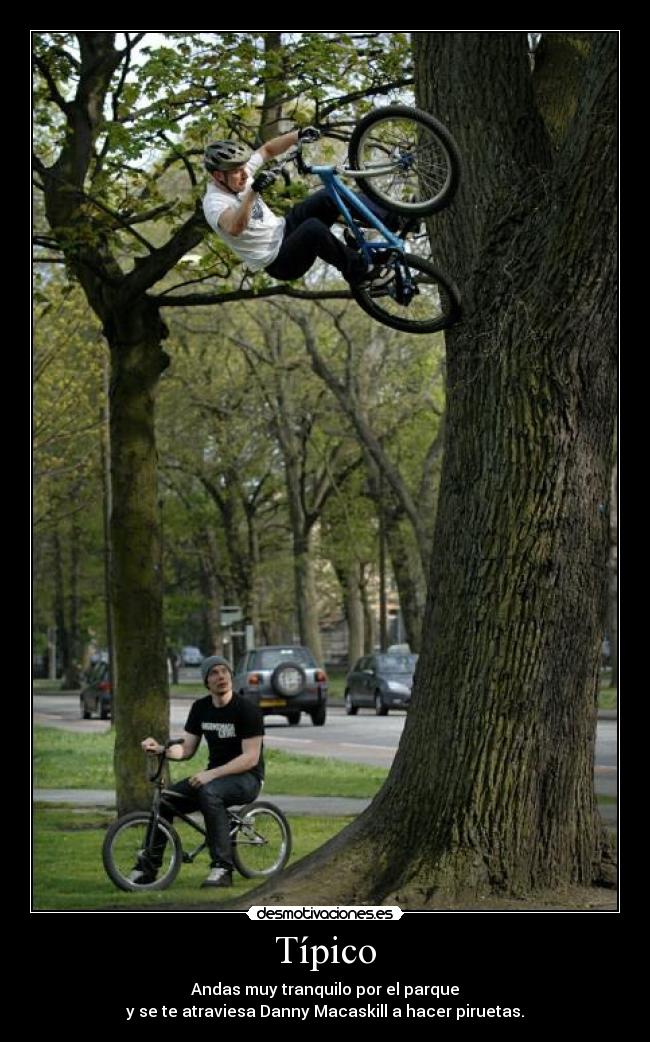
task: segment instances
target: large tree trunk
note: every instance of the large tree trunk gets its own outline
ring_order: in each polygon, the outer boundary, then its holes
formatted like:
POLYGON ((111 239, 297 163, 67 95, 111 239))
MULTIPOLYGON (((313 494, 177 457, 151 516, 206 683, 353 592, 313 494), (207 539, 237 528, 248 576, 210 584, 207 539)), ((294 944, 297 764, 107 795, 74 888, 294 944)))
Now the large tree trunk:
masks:
POLYGON ((112 368, 110 421, 111 425, 112 508, 111 525, 113 615, 117 681, 113 709, 116 733, 114 763, 119 814, 150 804, 151 795, 139 742, 150 733, 163 742, 168 736, 169 712, 165 638, 162 624, 162 553, 156 468, 157 460, 154 433, 154 398, 158 379, 166 359, 159 346, 166 333, 155 308, 144 300, 112 318, 104 329, 111 348, 112 368))
POLYGON ((611 484, 610 517, 610 547, 608 576, 609 598, 607 636, 609 640, 610 651, 611 687, 617 687, 618 681, 618 464, 616 460, 612 469, 611 484))
POLYGON ((390 900, 413 907, 456 901, 472 905, 491 895, 511 895, 611 880, 611 851, 597 811, 593 782, 594 750, 600 647, 606 608, 610 465, 613 427, 616 331, 616 39, 613 33, 594 33, 581 95, 562 147, 553 152, 534 103, 524 33, 419 33, 414 36, 420 105, 440 116, 458 138, 465 161, 465 179, 452 217, 440 229, 443 248, 453 243, 464 296, 464 321, 448 338, 448 408, 444 460, 422 646, 410 711, 390 776, 368 811, 324 847, 246 899, 252 903, 345 903, 390 900))

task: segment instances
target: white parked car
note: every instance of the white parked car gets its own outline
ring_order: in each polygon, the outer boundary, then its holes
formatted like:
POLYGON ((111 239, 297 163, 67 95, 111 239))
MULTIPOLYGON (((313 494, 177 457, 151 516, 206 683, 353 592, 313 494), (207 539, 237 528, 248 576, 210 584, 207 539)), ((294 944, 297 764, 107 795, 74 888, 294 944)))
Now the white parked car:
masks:
POLYGON ((183 666, 200 666, 203 656, 199 648, 194 646, 185 646, 181 648, 180 663, 183 666))

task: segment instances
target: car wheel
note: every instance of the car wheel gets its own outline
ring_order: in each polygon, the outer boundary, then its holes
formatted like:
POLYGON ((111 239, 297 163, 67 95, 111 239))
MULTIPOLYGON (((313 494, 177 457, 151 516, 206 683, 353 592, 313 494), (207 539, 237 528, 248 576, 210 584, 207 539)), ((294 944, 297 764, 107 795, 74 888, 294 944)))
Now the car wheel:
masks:
POLYGON ((319 706, 310 713, 313 725, 316 726, 323 726, 326 721, 326 707, 322 705, 319 706))
POLYGON ((380 692, 375 692, 375 712, 377 716, 384 716, 388 714, 388 707, 384 705, 380 692))
POLYGON ((102 705, 100 712, 100 720, 108 720, 110 713, 110 707, 102 705))
POLYGON ((344 699, 345 709, 347 715, 357 715, 358 707, 353 704, 352 699, 350 692, 346 690, 344 695, 344 699))
POLYGON ((294 726, 298 725, 300 721, 301 715, 301 711, 293 711, 286 714, 287 722, 288 720, 289 725, 294 726))
POLYGON ((89 710, 82 703, 81 710, 81 715, 82 719, 86 720, 91 719, 91 714, 89 710))

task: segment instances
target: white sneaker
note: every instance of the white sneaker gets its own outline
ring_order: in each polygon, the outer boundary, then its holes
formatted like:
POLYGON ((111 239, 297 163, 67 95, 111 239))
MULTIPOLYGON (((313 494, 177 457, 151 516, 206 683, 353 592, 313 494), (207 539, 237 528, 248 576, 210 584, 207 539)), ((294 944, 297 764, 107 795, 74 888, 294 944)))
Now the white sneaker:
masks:
POLYGON ((232 871, 222 866, 212 867, 207 877, 201 885, 203 887, 228 887, 233 885, 232 875, 232 871))

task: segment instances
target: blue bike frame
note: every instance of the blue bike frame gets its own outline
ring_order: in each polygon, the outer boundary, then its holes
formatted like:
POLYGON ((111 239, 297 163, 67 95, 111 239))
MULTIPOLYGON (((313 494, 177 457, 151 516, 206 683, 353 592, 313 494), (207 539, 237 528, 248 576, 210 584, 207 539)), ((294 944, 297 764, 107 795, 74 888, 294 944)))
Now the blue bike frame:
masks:
POLYGON ((352 232, 365 260, 371 264, 373 251, 392 249, 404 255, 405 249, 404 242, 386 228, 377 216, 345 185, 336 177, 336 166, 314 166, 305 168, 308 172, 319 177, 326 190, 337 206, 352 232), (379 240, 367 241, 345 202, 364 218, 367 223, 385 237, 383 241, 379 240))

